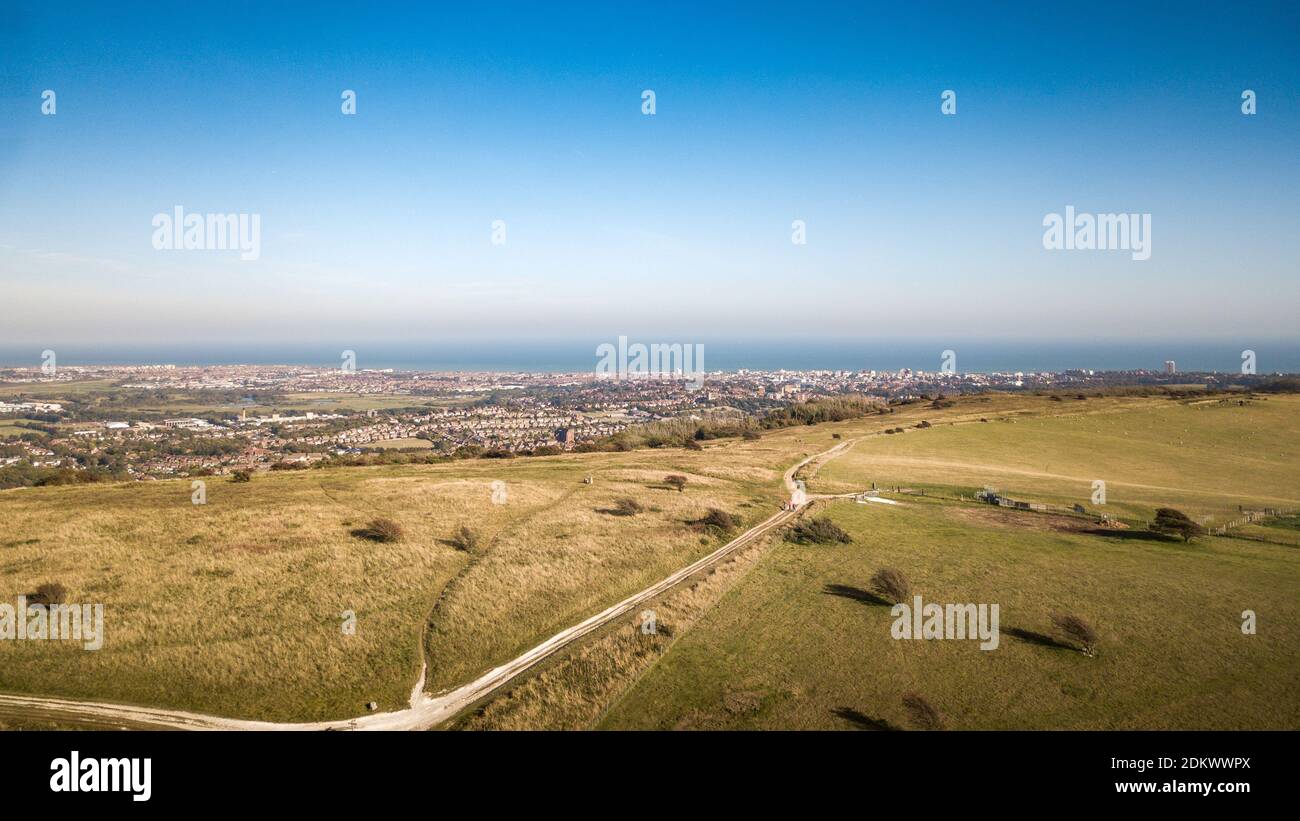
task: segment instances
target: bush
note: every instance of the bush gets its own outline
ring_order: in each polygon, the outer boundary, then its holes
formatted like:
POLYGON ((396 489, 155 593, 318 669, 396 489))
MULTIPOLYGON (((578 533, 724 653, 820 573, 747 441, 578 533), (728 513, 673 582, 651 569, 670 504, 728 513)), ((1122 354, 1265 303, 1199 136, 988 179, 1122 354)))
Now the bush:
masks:
POLYGON ((404 535, 402 527, 393 520, 385 518, 376 518, 363 527, 353 531, 353 535, 372 541, 384 543, 391 543, 401 541, 404 535))
POLYGON ((450 543, 457 549, 467 552, 474 552, 478 547, 480 543, 480 538, 477 532, 476 532, 466 525, 461 524, 449 539, 450 543))
POLYGON ((770 412, 760 423, 763 428, 770 429, 856 419, 877 411, 881 400, 865 396, 848 395, 813 400, 784 407, 770 412))
POLYGON ((614 512, 618 515, 627 516, 634 516, 642 512, 644 509, 642 505, 634 499, 630 498, 621 498, 616 501, 614 508, 614 512))
POLYGON ((663 481, 666 484, 674 488, 680 492, 684 491, 684 487, 687 483, 688 479, 686 476, 674 474, 665 477, 663 481))
POLYGON ((235 470, 231 476, 231 481, 237 483, 243 483, 250 482, 252 477, 250 472, 246 470, 235 470))
POLYGON ((916 728, 920 730, 944 730, 944 724, 940 713, 923 696, 915 692, 907 692, 902 697, 903 705, 908 715, 909 722, 916 728))
POLYGON ((910 583, 902 572, 894 568, 885 567, 881 569, 874 574, 871 581, 871 590, 882 598, 893 604, 903 603, 912 597, 910 583))
POLYGON ((51 605, 62 604, 66 602, 68 592, 65 586, 56 582, 46 582, 37 587, 35 593, 29 597, 31 603, 41 605, 51 605))
POLYGON ((1149 525, 1149 530, 1164 535, 1180 537, 1187 543, 1193 538, 1205 535, 1205 529, 1178 510, 1170 508, 1161 508, 1156 511, 1155 520, 1149 525))
POLYGON ((697 529, 725 533, 735 529, 739 524, 738 518, 724 511, 714 508, 710 508, 706 515, 689 523, 697 529))
POLYGON ((1070 614, 1053 614, 1051 618, 1056 629, 1066 640, 1076 643, 1083 654, 1090 657, 1094 656, 1099 639, 1098 635, 1088 622, 1076 615, 1070 614))
POLYGON ((828 518, 823 516, 799 521, 786 531, 785 540, 791 542, 799 544, 814 544, 851 543, 852 539, 849 534, 828 518))

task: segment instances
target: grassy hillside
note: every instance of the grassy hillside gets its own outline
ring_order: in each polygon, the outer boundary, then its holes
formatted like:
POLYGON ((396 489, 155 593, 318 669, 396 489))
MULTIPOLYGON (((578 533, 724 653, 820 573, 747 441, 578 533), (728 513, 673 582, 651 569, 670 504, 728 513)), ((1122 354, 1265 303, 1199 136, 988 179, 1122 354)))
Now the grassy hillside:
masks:
POLYGON ((1019 413, 1005 413, 990 403, 986 424, 937 426, 876 439, 827 465, 814 489, 826 492, 853 491, 874 480, 882 486, 914 485, 970 494, 986 485, 1010 495, 1069 506, 1079 502, 1091 509, 1092 481, 1105 481, 1107 512, 1116 515, 1145 516, 1152 508, 1169 503, 1213 524, 1238 518, 1238 504, 1300 508, 1300 396, 1279 396, 1266 399, 1243 400, 1094 399, 1044 403, 1019 413))
POLYGON ((372 699, 386 709, 404 706, 420 669, 422 636, 428 623, 429 689, 457 685, 715 548, 721 536, 700 533, 686 523, 719 506, 749 523, 769 516, 779 504, 782 471, 814 446, 793 430, 754 442, 720 441, 699 452, 673 449, 506 460, 468 460, 444 465, 371 467, 259 474, 248 484, 208 477, 206 506, 192 505, 189 480, 0 491, 0 601, 11 602, 48 581, 65 585, 70 602, 104 603, 107 638, 103 650, 88 652, 69 642, 0 641, 0 690, 109 700, 277 720, 353 717, 372 699), (352 532, 377 516, 392 518, 407 530, 404 542, 384 545, 355 537, 352 532), (471 555, 447 542, 461 523, 480 532, 481 546, 471 555), (612 515, 618 498, 636 498, 645 509, 636 516, 612 515), (681 494, 661 483, 667 473, 685 474, 689 482, 681 494), (341 614, 349 609, 357 615, 356 635, 343 635, 341 614), (502 504, 492 502, 495 481, 505 482, 502 504))
POLYGON ((812 492, 848 492, 877 483, 930 490, 896 508, 819 502, 856 537, 852 546, 759 548, 662 604, 664 622, 675 627, 649 650, 635 635, 608 653, 601 637, 519 685, 509 711, 496 699, 471 726, 851 726, 834 709, 899 722, 899 692, 918 688, 961 726, 1297 726, 1294 677, 1296 554, 1294 527, 1261 525, 1187 547, 1134 537, 1156 505, 1172 504, 1198 516, 1235 518, 1237 504, 1298 507, 1296 399, 1279 396, 1245 406, 1135 398, 1052 401, 1045 397, 992 395, 937 409, 921 403, 867 419, 769 432, 757 441, 717 439, 700 451, 671 448, 524 459, 269 473, 242 484, 209 477, 206 506, 192 505, 189 480, 0 491, 0 602, 52 581, 67 586, 69 601, 104 603, 107 639, 100 652, 55 642, 0 642, 0 690, 128 702, 274 720, 350 717, 372 699, 388 710, 405 704, 425 657, 431 693, 458 685, 714 549, 723 538, 687 524, 715 506, 752 523, 771 515, 782 497, 781 472, 804 456, 862 435, 857 446, 806 476, 812 492), (903 568, 928 599, 1001 602, 1004 626, 1043 632, 1051 609, 1071 608, 1095 621, 1104 636, 1098 659, 1009 638, 992 654, 958 643, 894 642, 888 638, 888 610, 823 591, 862 587, 881 563, 903 568), (1083 533, 1078 522, 947 500, 989 483, 1032 500, 1089 504, 1092 477, 1108 481, 1109 511, 1134 523, 1128 535, 1083 533), (407 537, 395 545, 365 541, 351 532, 381 515, 402 524, 407 537), (478 530, 481 544, 468 554, 448 542, 461 523, 478 530), (1248 607, 1260 613, 1260 635, 1241 638, 1236 615, 1248 607), (613 514, 623 497, 642 504, 634 517, 613 514), (669 472, 689 477, 681 494, 662 483, 669 472), (346 609, 358 616, 355 636, 341 630, 346 609))
MULTIPOLYGON (((855 538, 852 544, 810 547, 779 543, 732 591, 612 706, 600 727, 872 728, 908 726, 901 694, 918 691, 956 728, 1300 728, 1300 686, 1294 673, 1300 637, 1300 556, 1289 524, 1252 528, 1254 538, 1206 538, 1187 544, 1150 538, 1136 529, 1097 532, 1088 518, 1021 512, 941 498, 897 495, 898 507, 833 502, 823 508, 855 538), (1000 604, 1002 640, 998 650, 982 652, 975 641, 894 641, 890 611, 864 595, 874 571, 887 565, 902 570, 927 602, 1000 604), (1094 624, 1102 639, 1096 659, 1048 642, 1053 611, 1075 612, 1094 624), (1249 608, 1259 615, 1258 635, 1242 635, 1240 613, 1249 608)), ((864 439, 847 455, 827 464, 809 485, 815 490, 848 490, 876 482, 950 493, 992 484, 1030 499, 1090 504, 1090 478, 1106 478, 1111 509, 1140 519, 1164 503, 1201 515, 1233 518, 1237 504, 1300 506, 1300 404, 1291 396, 1243 406, 1136 400, 1090 400, 1059 416, 1030 414, 864 439)))

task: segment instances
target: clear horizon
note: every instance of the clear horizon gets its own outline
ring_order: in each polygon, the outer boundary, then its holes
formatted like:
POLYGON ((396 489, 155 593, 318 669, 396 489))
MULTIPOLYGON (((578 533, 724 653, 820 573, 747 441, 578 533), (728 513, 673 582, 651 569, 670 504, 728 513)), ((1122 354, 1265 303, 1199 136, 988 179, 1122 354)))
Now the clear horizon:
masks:
MULTIPOLYGON (((944 351, 953 350, 958 373, 1016 372, 1057 372, 1074 369, 1105 371, 1161 370, 1166 360, 1174 360, 1179 371, 1232 373, 1240 370, 1242 351, 1254 350, 1258 374, 1300 373, 1300 340, 1269 340, 1251 346, 1240 340, 1150 339, 1115 341, 1072 340, 1027 344, 1022 340, 923 340, 899 339, 795 340, 748 339, 704 340, 704 371, 767 370, 939 370, 944 351)), ((596 345, 617 342, 617 337, 545 340, 500 340, 470 345, 461 340, 363 341, 355 344, 201 345, 101 345, 73 344, 52 347, 61 366, 166 365, 188 366, 269 365, 336 367, 344 350, 354 351, 359 369, 579 373, 592 371, 597 361, 596 345)), ((0 367, 40 367, 43 347, 0 345, 0 367)), ((630 337, 630 343, 693 343, 697 341, 659 337, 630 337)))

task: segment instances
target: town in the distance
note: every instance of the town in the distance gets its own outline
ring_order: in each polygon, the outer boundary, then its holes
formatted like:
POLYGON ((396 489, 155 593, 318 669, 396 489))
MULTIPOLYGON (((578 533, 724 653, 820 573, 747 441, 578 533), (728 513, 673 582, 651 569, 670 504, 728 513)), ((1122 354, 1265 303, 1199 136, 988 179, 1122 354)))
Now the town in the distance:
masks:
POLYGON ((878 397, 882 402, 903 403, 991 391, 1047 393, 1066 400, 1090 391, 1122 387, 1167 389, 1184 385, 1200 390, 1248 390, 1267 385, 1278 376, 1178 372, 1174 361, 1152 370, 979 373, 911 370, 742 370, 708 373, 702 386, 674 378, 605 378, 598 373, 432 372, 275 365, 139 365, 0 368, 0 488, 129 479, 141 480, 382 462, 553 455, 568 450, 616 450, 618 433, 629 427, 675 418, 757 417, 786 405, 842 395, 878 397))

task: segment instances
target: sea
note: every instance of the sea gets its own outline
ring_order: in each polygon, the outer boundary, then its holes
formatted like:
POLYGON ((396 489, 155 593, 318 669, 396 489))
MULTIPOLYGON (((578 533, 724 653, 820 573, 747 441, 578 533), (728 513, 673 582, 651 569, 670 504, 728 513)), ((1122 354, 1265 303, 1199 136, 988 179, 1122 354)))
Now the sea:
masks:
MULTIPOLYGON (((628 343, 703 344, 705 371, 769 370, 940 370, 946 354, 960 373, 1148 370, 1164 371, 1166 361, 1173 361, 1177 371, 1240 373, 1246 352, 1253 352, 1257 374, 1300 373, 1300 340, 1133 340, 1129 341, 955 340, 930 341, 878 339, 838 340, 685 340, 668 337, 630 337, 628 343)), ((598 359, 595 349, 604 342, 618 346, 617 337, 563 340, 455 340, 306 343, 61 344, 55 341, 42 345, 0 345, 0 367, 39 367, 44 350, 55 350, 57 365, 307 365, 328 367, 341 365, 345 350, 355 352, 356 368, 408 371, 575 373, 592 372, 598 359)))

